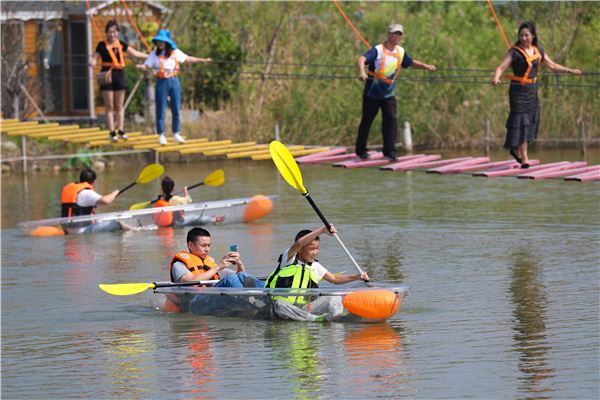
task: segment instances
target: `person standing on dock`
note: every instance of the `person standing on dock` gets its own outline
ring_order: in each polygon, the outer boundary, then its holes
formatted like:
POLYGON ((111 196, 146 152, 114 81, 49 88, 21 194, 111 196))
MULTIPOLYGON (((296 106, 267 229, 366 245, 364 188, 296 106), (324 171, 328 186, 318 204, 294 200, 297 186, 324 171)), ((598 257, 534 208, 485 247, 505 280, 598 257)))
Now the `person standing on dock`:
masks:
POLYGON ((125 72, 125 53, 133 57, 141 59, 146 59, 148 55, 135 49, 126 42, 119 40, 119 34, 120 28, 118 24, 115 20, 109 20, 105 28, 106 40, 99 42, 96 47, 96 54, 92 61, 92 66, 97 65, 99 59, 102 67, 100 72, 97 76, 105 105, 106 119, 107 126, 110 132, 109 137, 111 141, 116 142, 120 138, 126 140, 128 138, 124 131, 124 105, 125 91, 127 87, 125 72), (117 129, 115 132, 115 123, 117 129))
POLYGON ((499 85, 501 76, 508 67, 512 68, 513 73, 506 76, 510 80, 509 93, 510 112, 506 124, 507 133, 504 148, 509 149, 510 154, 521 164, 521 168, 529 168, 528 143, 536 139, 538 134, 540 119, 540 107, 538 93, 537 77, 542 64, 546 65, 552 72, 562 72, 581 75, 581 70, 564 67, 553 61, 540 45, 534 22, 525 22, 519 26, 517 42, 509 49, 500 65, 496 69, 491 83, 495 86, 499 85))
POLYGON ((154 69, 154 74, 157 78, 155 90, 156 110, 156 131, 159 136, 159 142, 162 146, 167 144, 165 133, 165 114, 168 101, 168 97, 172 115, 172 129, 175 141, 179 143, 184 143, 185 141, 180 132, 180 112, 182 100, 181 88, 178 76, 180 63, 212 63, 212 58, 200 58, 189 56, 178 49, 176 43, 172 40, 170 31, 164 29, 159 31, 152 41, 157 47, 152 51, 144 64, 140 65, 139 68, 145 70, 149 68, 154 69))
POLYGON ((383 118, 382 122, 383 150, 384 157, 390 161, 395 161, 396 157, 395 146, 397 135, 397 111, 396 88, 397 79, 400 69, 411 67, 432 71, 437 70, 435 66, 411 58, 399 44, 403 35, 403 26, 399 24, 390 24, 387 30, 387 38, 385 42, 370 49, 358 58, 359 80, 366 81, 363 94, 362 111, 362 116, 356 141, 355 152, 361 159, 365 160, 369 158, 367 151, 367 141, 372 122, 381 108, 383 118), (364 66, 368 64, 368 74, 364 66))

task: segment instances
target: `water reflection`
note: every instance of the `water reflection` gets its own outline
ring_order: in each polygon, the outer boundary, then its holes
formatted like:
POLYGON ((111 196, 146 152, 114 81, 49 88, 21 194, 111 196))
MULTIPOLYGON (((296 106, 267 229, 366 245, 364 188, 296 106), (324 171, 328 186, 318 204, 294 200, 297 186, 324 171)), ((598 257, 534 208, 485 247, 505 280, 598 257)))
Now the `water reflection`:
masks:
POLYGON ((119 330, 105 331, 102 335, 105 339, 102 348, 106 351, 107 359, 106 365, 108 370, 109 387, 119 389, 112 394, 116 397, 126 396, 131 399, 145 399, 150 389, 148 383, 157 380, 151 374, 157 370, 149 362, 152 358, 152 354, 155 350, 152 340, 148 337, 149 333, 140 330, 120 329, 119 330))
POLYGON ((191 369, 190 374, 187 375, 191 381, 185 382, 184 387, 193 387, 189 392, 194 394, 194 399, 214 398, 214 391, 213 387, 215 383, 216 369, 211 343, 215 340, 209 335, 209 331, 207 325, 198 320, 195 325, 194 330, 188 332, 187 337, 189 352, 186 360, 189 364, 191 369))
POLYGON ((309 329, 307 324, 294 324, 293 329, 288 329, 293 324, 272 323, 268 326, 265 332, 265 338, 267 339, 273 359, 278 360, 284 360, 285 365, 290 372, 293 379, 291 390, 295 393, 295 398, 312 398, 314 393, 320 391, 321 367, 320 353, 318 349, 318 342, 316 337, 309 329))
POLYGON ((408 384, 408 376, 406 363, 402 353, 401 335, 395 330, 400 328, 394 328, 387 324, 378 324, 361 327, 357 330, 353 330, 346 333, 343 343, 348 372, 354 376, 351 393, 360 395, 361 388, 369 387, 369 392, 389 393, 390 386, 397 388, 408 384))
POLYGON ((553 390, 545 380, 554 376, 554 369, 548 365, 548 354, 550 347, 546 337, 546 326, 545 326, 547 299, 546 289, 540 279, 541 267, 536 261, 529 248, 520 248, 511 255, 512 269, 511 267, 512 277, 510 288, 513 303, 515 307, 513 313, 514 319, 515 343, 514 347, 520 353, 518 366, 523 376, 520 389, 527 393, 527 397, 541 399, 548 398, 553 390))

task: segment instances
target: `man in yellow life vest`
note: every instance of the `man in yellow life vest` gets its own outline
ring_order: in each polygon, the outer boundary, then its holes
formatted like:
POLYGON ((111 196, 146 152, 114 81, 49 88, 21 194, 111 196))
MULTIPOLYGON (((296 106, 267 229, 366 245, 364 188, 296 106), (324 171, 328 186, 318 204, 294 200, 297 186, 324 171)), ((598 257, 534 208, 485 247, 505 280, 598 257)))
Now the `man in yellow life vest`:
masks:
POLYGON ((411 58, 399 44, 403 35, 403 26, 399 24, 390 24, 387 30, 387 38, 385 42, 370 49, 358 58, 359 80, 366 81, 363 94, 362 116, 356 141, 355 152, 363 160, 370 158, 367 150, 367 141, 371 125, 380 108, 382 116, 383 154, 388 161, 395 161, 396 157, 395 146, 397 134, 397 116, 396 83, 400 69, 410 67, 434 71, 437 67, 411 58), (364 66, 368 64, 368 74, 364 66))
MULTIPOLYGON (((296 235, 294 244, 279 256, 278 265, 265 282, 265 288, 317 288, 319 282, 323 279, 334 284, 341 284, 361 280, 369 280, 368 274, 337 275, 330 272, 317 261, 320 247, 319 235, 326 233, 332 235, 337 232, 336 228, 332 225, 328 228, 324 226, 313 231, 302 230, 296 235)), ((277 317, 284 319, 319 321, 325 320, 324 316, 319 314, 328 313, 328 319, 332 319, 344 312, 340 297, 329 298, 323 297, 311 302, 310 297, 292 296, 274 296, 274 312, 277 317)))

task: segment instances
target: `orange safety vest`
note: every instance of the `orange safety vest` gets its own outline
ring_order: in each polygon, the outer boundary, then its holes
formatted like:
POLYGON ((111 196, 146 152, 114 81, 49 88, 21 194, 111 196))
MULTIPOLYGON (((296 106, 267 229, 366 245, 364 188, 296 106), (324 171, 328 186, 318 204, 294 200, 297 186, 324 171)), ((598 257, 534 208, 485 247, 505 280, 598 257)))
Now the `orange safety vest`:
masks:
MULTIPOLYGON (((173 212, 169 211, 167 212, 159 212, 152 214, 152 218, 158 227, 168 227, 172 225, 173 221, 173 212)), ((163 199, 159 199, 154 205, 154 208, 159 208, 169 206, 169 202, 163 199)))
POLYGON ((160 70, 155 72, 155 76, 158 78, 163 79, 174 77, 178 75, 179 71, 179 63, 175 56, 174 51, 173 52, 168 58, 161 54, 158 57, 160 61, 160 70), (167 72, 165 73, 164 69, 164 65, 165 61, 172 58, 175 62, 175 68, 173 71, 167 72))
POLYGON ((108 42, 104 41, 105 46, 110 56, 112 61, 110 63, 106 62, 102 62, 101 65, 110 67, 111 71, 113 69, 121 70, 125 68, 125 61, 124 56, 123 47, 117 38, 110 48, 108 42), (120 60, 118 60, 114 52, 113 48, 117 48, 118 50, 120 60))
MULTIPOLYGON (((184 263, 189 271, 196 277, 199 273, 207 271, 217 266, 216 263, 212 257, 208 256, 203 260, 197 256, 188 252, 182 251, 175 255, 170 264, 170 271, 171 281, 175 282, 173 275, 173 267, 174 263, 178 261, 184 263)), ((212 278, 214 280, 219 280, 220 278, 218 274, 214 274, 212 278)))
POLYGON ((517 76, 513 74, 507 74, 506 77, 513 81, 518 82, 522 85, 528 84, 532 84, 536 83, 539 69, 539 65, 536 69, 532 77, 531 72, 533 68, 535 61, 540 60, 541 64, 542 56, 537 47, 533 45, 534 54, 530 56, 521 48, 517 46, 513 46, 512 48, 517 50, 524 56, 528 66, 523 76, 517 76))
POLYGON ((370 70, 368 74, 384 82, 389 85, 393 84, 397 77, 399 73, 404 56, 405 52, 403 48, 397 45, 396 48, 393 52, 387 50, 384 44, 382 44, 382 57, 379 69, 375 72, 371 71, 370 70), (386 63, 395 61, 397 63, 396 67, 396 71, 394 75, 393 79, 389 79, 385 74, 385 67, 386 63), (388 58, 392 59, 389 61, 386 59, 388 58))
POLYGON ((83 215, 88 215, 92 214, 95 207, 82 207, 77 204, 77 197, 80 192, 84 190, 93 190, 93 186, 87 182, 77 183, 73 182, 63 186, 61 197, 61 217, 69 217, 83 215))

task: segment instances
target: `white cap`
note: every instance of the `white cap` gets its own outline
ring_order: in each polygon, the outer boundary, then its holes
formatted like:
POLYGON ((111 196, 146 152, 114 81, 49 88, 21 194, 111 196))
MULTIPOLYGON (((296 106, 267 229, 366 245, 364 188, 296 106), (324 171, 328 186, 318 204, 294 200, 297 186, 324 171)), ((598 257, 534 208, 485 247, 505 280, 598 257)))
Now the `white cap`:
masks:
POLYGON ((404 33, 403 30, 403 26, 400 24, 395 24, 395 23, 389 25, 387 31, 388 33, 392 33, 399 32, 404 33))

